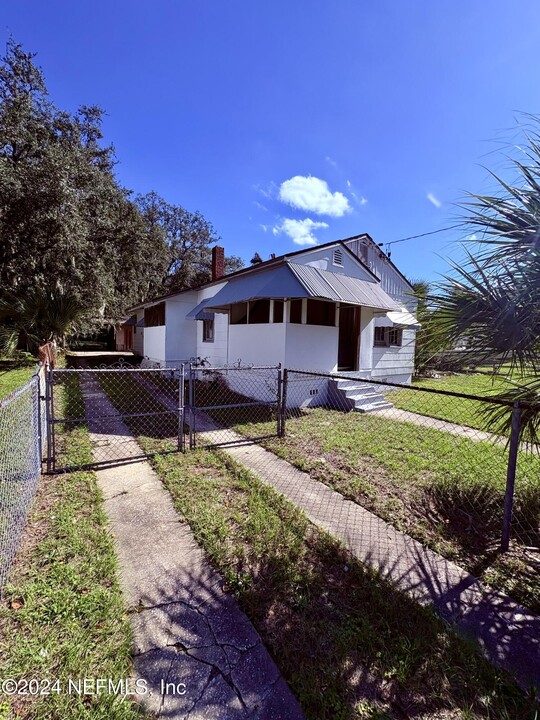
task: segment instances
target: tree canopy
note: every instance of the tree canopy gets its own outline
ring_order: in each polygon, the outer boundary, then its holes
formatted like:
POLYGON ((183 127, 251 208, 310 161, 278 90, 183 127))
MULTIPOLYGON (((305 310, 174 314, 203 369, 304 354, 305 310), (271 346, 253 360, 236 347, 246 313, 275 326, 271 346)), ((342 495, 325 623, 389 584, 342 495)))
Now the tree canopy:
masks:
MULTIPOLYGON (((169 290, 179 290, 210 278, 210 247, 219 237, 202 215, 168 203, 154 193, 133 200, 130 192, 119 183, 113 171, 116 161, 113 146, 103 144, 102 123, 104 111, 97 106, 82 106, 74 114, 58 109, 50 100, 43 75, 32 54, 10 39, 5 57, 0 61, 0 298, 4 309, 17 298, 40 298, 36 303, 42 309, 44 297, 63 297, 66 307, 79 307, 83 327, 97 318, 118 320, 129 306, 169 290)), ((242 264, 236 257, 228 260, 227 269, 236 269, 242 264)), ((16 323, 16 312, 11 319, 3 314, 2 325, 16 323)))
MULTIPOLYGON (((168 203, 154 191, 144 195, 137 196, 137 205, 146 221, 150 232, 162 232, 167 246, 167 270, 162 286, 163 292, 172 292, 200 285, 211 279, 211 246, 221 240, 211 225, 200 212, 190 212, 180 206, 168 203)), ((230 256, 225 258, 225 274, 231 273, 243 267, 239 257, 230 256)))

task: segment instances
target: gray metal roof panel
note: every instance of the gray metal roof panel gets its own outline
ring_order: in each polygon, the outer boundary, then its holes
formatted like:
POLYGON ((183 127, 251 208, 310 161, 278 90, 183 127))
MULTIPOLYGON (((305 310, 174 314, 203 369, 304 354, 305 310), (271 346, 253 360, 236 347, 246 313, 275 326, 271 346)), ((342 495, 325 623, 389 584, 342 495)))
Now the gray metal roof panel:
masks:
POLYGON ((312 266, 288 263, 289 268, 307 290, 311 297, 315 297, 354 304, 384 310, 397 311, 402 308, 382 289, 378 283, 362 280, 345 275, 319 269, 312 266))

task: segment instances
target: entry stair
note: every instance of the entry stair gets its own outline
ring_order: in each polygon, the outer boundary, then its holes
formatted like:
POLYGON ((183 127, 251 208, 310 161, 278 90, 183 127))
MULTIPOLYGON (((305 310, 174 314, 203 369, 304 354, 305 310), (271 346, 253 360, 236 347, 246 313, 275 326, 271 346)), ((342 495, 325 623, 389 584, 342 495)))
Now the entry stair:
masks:
POLYGON ((393 404, 387 401, 381 391, 381 386, 363 382, 362 379, 352 377, 349 379, 336 378, 331 381, 334 400, 339 407, 344 407, 354 411, 363 413, 372 412, 387 408, 394 408, 393 404))

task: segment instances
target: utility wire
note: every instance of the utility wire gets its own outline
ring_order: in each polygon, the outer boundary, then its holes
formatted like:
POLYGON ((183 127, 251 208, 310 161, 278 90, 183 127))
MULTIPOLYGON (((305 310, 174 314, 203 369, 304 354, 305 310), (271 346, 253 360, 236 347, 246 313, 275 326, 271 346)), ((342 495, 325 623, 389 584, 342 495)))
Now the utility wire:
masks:
POLYGON ((396 240, 384 243, 384 245, 388 246, 409 240, 418 238, 443 232, 460 227, 464 227, 462 223, 460 223, 455 225, 444 228, 437 230, 416 235, 410 236, 396 240))

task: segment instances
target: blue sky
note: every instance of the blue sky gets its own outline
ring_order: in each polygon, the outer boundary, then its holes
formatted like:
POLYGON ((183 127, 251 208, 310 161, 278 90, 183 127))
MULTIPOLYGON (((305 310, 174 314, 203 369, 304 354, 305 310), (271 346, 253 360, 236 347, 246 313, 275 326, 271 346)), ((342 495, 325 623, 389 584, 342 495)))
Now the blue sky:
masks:
MULTIPOLYGON (((453 225, 466 191, 485 192, 494 187, 484 166, 505 172, 497 138, 511 138, 518 111, 540 112, 539 56, 540 3, 503 0, 392 1, 328 0, 76 0, 3 0, 0 26, 4 43, 10 34, 36 55, 56 105, 74 111, 79 104, 99 104, 106 110, 105 135, 117 148, 119 181, 136 192, 156 191, 169 201, 203 213, 219 233, 227 252, 249 260, 255 250, 265 257, 367 231, 379 244, 453 225)), ((454 230, 394 245, 391 258, 409 278, 434 278, 448 267, 444 257, 457 256, 461 232, 454 230)))

